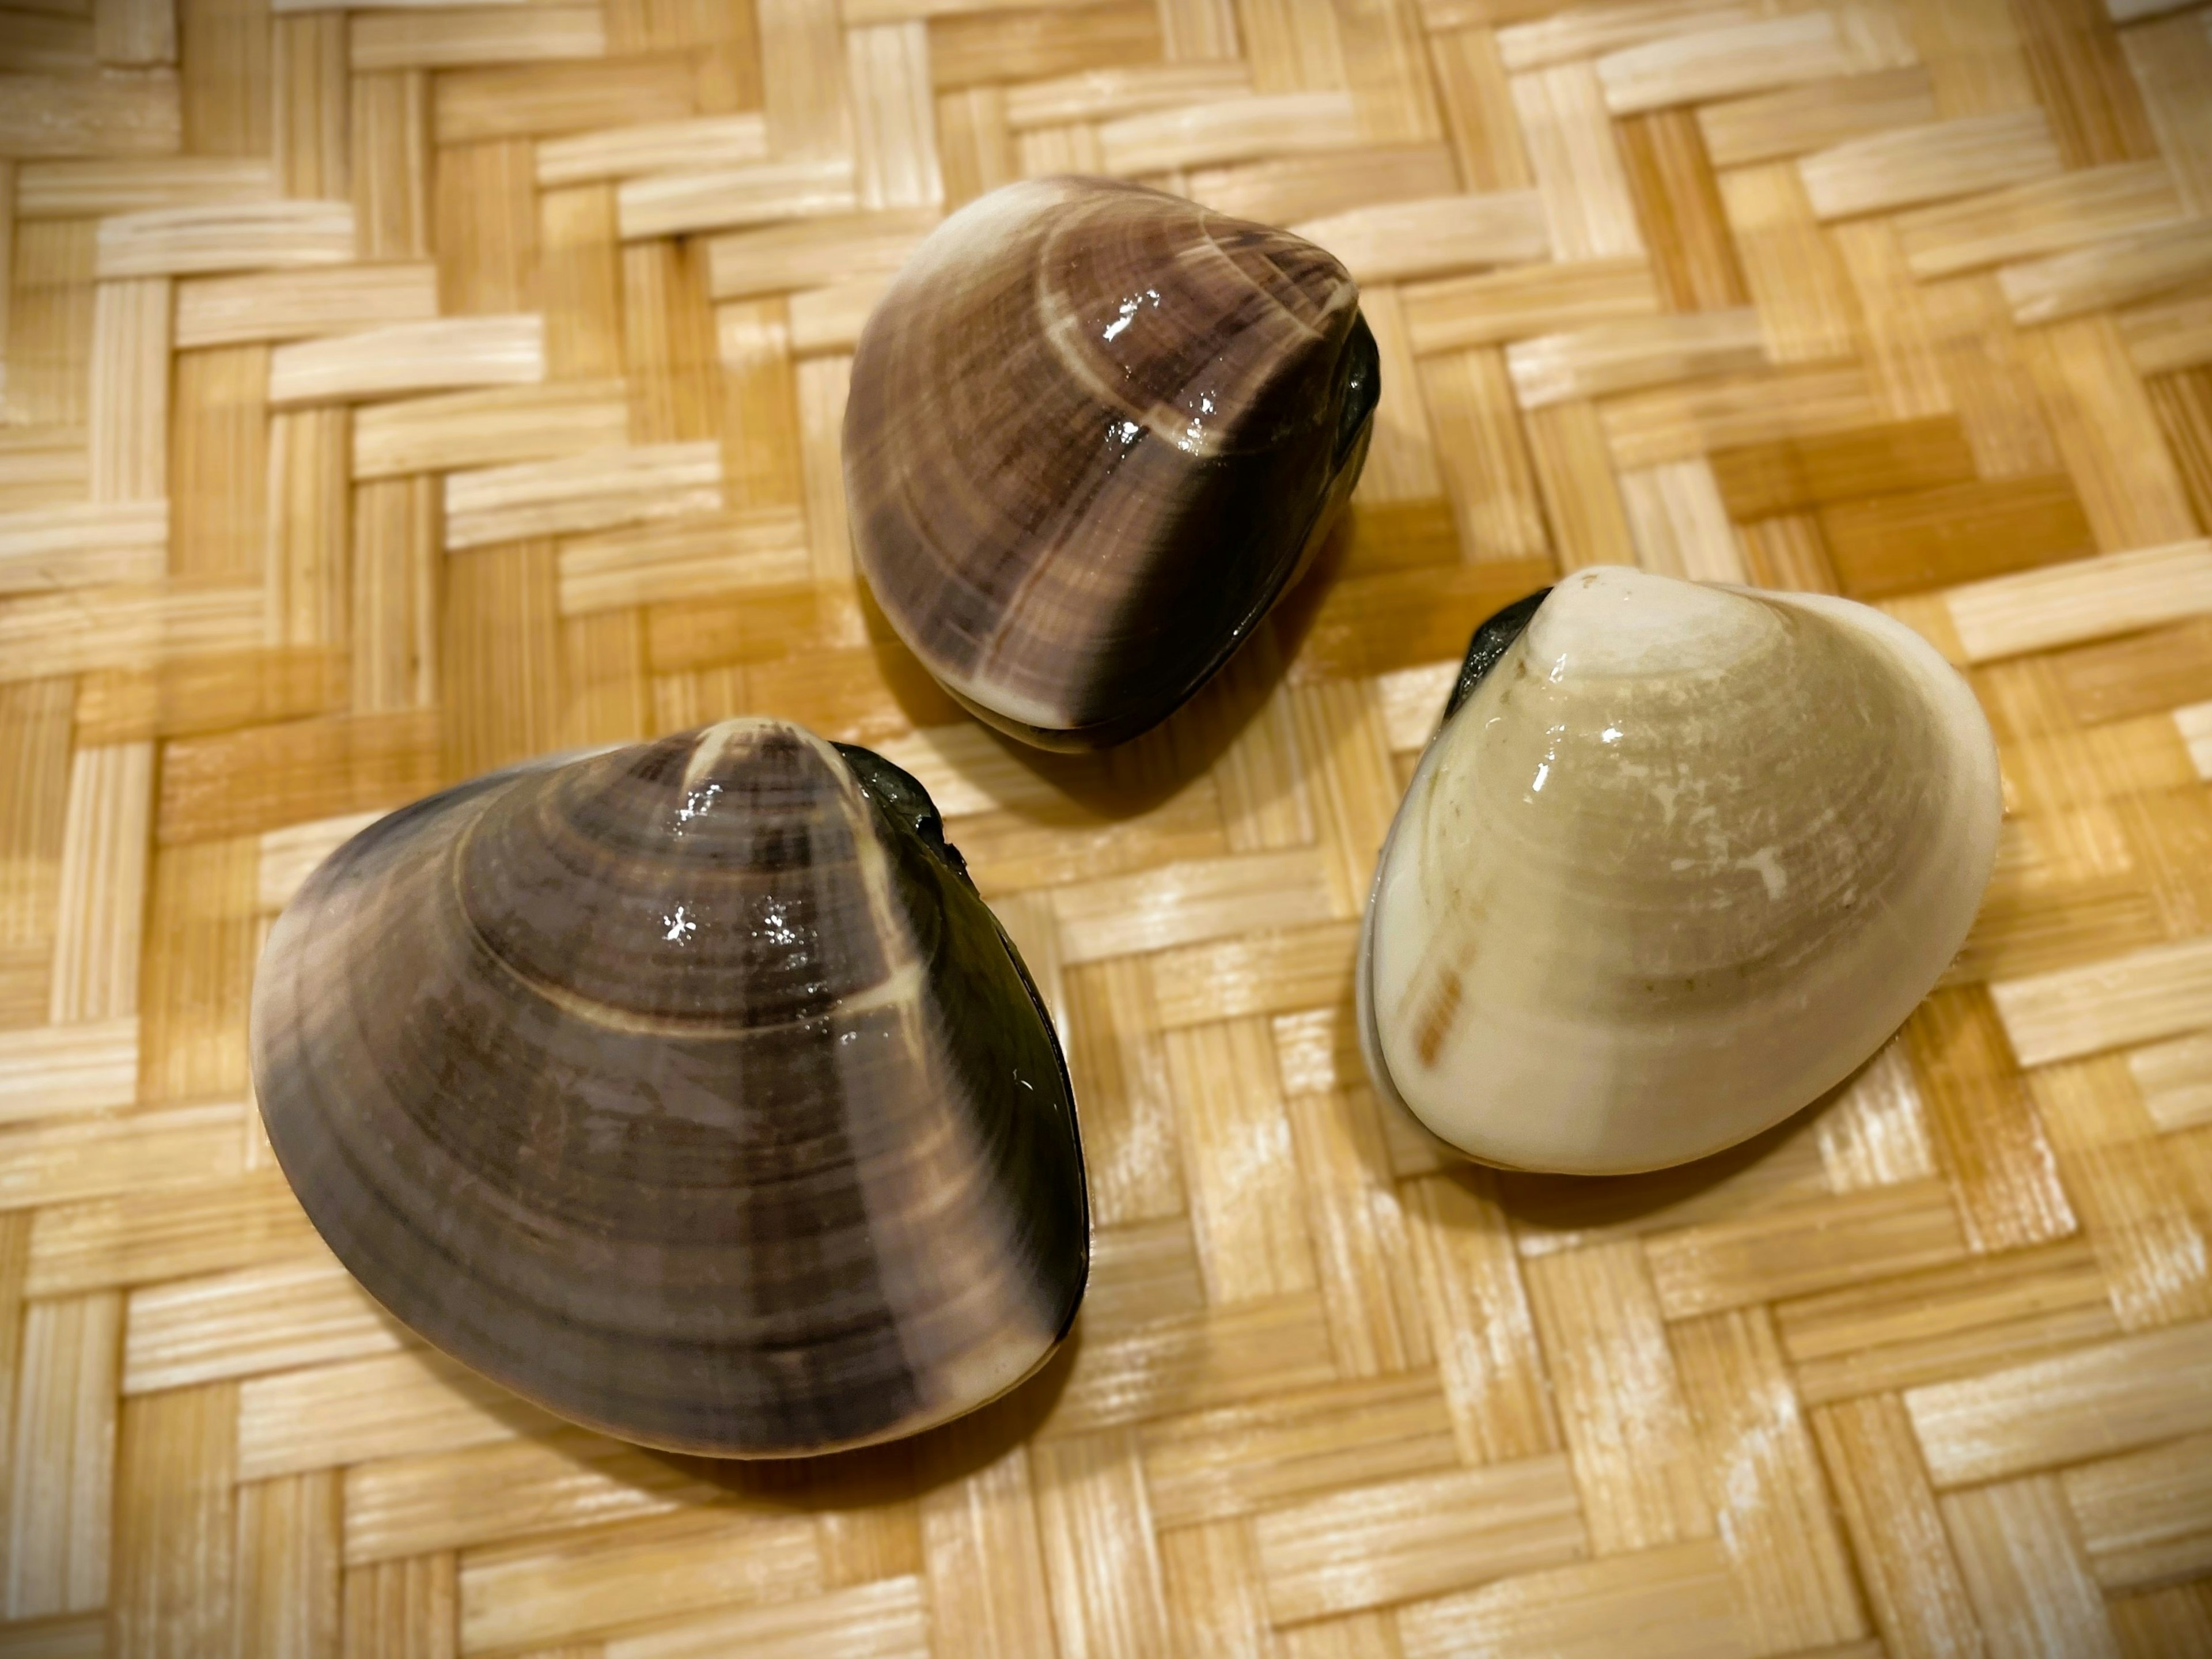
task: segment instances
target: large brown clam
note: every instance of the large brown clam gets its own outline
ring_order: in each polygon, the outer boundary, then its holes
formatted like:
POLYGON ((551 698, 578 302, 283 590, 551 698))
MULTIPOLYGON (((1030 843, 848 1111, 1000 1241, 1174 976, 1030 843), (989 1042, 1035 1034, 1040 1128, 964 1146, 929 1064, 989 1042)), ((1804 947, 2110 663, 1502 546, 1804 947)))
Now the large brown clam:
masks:
POLYGON ((1039 1367, 1070 1328, 1089 1260, 1084 1176, 1069 1085, 1056 1040, 1018 957, 975 890, 921 786, 879 757, 774 721, 742 720, 566 763, 523 768, 451 789, 366 829, 318 869, 270 936, 252 1010, 254 1076, 272 1145, 312 1220, 366 1288, 403 1322, 469 1365, 562 1416, 647 1445, 722 1455, 785 1456, 867 1443, 927 1428, 1000 1395, 1039 1367))
POLYGON ((1379 389, 1378 356, 1349 274, 1334 257, 1295 236, 1213 213, 1183 199, 1112 180, 1062 177, 1006 186, 947 218, 902 269, 861 334, 853 367, 842 448, 853 537, 860 567, 890 623, 952 696, 1000 730, 1048 748, 1090 748, 1121 741, 1162 720, 1219 667, 1310 558, 1360 471, 1379 389))
POLYGON ((1710 586, 1615 567, 1578 570, 1479 629, 1445 719, 1418 768, 1379 860, 1356 974, 1363 1043, 1377 1091, 1478 1161, 1520 1169, 1603 1175, 1677 1164, 1746 1139, 1809 1103, 1871 1056, 1938 979, 1964 940, 1992 869, 2002 808, 1995 744, 1969 687, 1929 645, 1884 613, 1838 599, 1710 586))

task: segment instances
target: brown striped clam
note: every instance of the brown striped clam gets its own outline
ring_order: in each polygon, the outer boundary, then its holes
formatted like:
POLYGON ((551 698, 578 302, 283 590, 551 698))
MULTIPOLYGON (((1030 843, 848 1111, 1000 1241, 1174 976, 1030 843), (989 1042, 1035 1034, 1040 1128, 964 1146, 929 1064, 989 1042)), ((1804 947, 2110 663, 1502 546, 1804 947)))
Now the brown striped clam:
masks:
POLYGON ((1380 856, 1356 975, 1362 1044, 1377 1091, 1474 1159, 1504 1167, 1582 1174, 1624 1173, 1684 1163, 1748 1139, 1821 1097, 1873 1054, 1936 983, 1965 939, 1992 869, 2002 806, 1994 741, 1971 690, 1929 644, 1881 611, 1827 596, 1751 592, 1604 567, 1579 570, 1479 629, 1443 722, 1422 757, 1380 856))
POLYGON ((934 230, 899 272, 864 328, 854 357, 843 431, 844 472, 856 561, 886 619, 932 674, 970 711, 1012 736, 1052 749, 1095 748, 1122 741, 1161 721, 1218 669, 1310 560, 1359 475, 1379 391, 1378 355, 1348 271, 1313 244, 1150 190, 1104 179, 1056 178, 1012 185, 971 203, 934 230))
POLYGON ((251 1035, 258 1096, 276 1157, 316 1227, 368 1291, 401 1321, 460 1361, 560 1416, 648 1446, 725 1456, 784 1456, 866 1444, 927 1429, 1005 1393, 1042 1366, 1070 1328, 1088 1271, 1087 1206, 1073 1098, 1056 1037, 1018 954, 974 888, 921 787, 882 758, 776 721, 737 720, 649 744, 514 769, 451 789, 369 826, 319 868, 272 930, 255 988, 251 1035))

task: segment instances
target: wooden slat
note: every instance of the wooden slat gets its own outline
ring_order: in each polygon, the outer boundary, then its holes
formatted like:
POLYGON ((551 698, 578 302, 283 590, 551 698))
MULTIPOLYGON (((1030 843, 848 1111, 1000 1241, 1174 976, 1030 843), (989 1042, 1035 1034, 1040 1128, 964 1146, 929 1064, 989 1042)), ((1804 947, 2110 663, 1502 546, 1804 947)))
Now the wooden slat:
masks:
POLYGON ((2212 1427, 2212 1401, 2200 1384, 2212 1328, 2202 1322, 2132 1335, 1984 1376, 1916 1389, 1904 1396, 1914 1430, 1937 1486, 1963 1485, 2103 1455, 2212 1427))
POLYGON ((720 447, 708 441, 597 450, 551 461, 531 462, 450 473, 444 481, 447 547, 457 550, 538 536, 583 533, 623 525, 716 511, 723 505, 720 447))
POLYGON ((102 218, 98 226, 97 274, 104 279, 302 267, 346 263, 356 256, 353 204, 340 201, 271 201, 143 210, 102 218))
POLYGON ((448 319, 375 328, 342 336, 280 345, 270 354, 269 397, 272 408, 385 397, 478 386, 535 384, 546 376, 543 319, 526 316, 448 319))
POLYGON ((1267 1512, 1255 1525, 1270 1617, 1285 1623, 1422 1597, 1576 1558, 1586 1547, 1565 1458, 1557 1455, 1347 1489, 1328 1498, 1267 1512))

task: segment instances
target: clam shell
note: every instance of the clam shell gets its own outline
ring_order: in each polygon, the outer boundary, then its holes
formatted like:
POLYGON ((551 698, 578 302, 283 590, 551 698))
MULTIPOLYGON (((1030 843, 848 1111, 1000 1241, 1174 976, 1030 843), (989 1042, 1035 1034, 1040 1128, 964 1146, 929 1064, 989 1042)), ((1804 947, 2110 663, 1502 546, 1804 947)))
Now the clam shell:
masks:
POLYGON ((1597 1175, 1684 1163, 1750 1137, 1811 1103, 1871 1055, 1932 987, 1964 940, 1990 873, 2002 809, 1994 743, 1969 688, 1924 641, 1881 613, 1838 599, 1711 587, 1611 567, 1571 574, 1521 621, 1504 616, 1480 632, 1453 708, 1422 758, 1380 858, 1357 971, 1363 1042, 1376 1088, 1474 1159, 1514 1168, 1597 1175))
POLYGON ((738 721, 565 763, 525 768, 453 788, 368 827, 318 869, 273 928, 256 986, 251 1026, 255 1085, 276 1155, 317 1228, 372 1296, 432 1343, 560 1416, 653 1447, 742 1457, 816 1453, 909 1434, 981 1405, 1035 1371, 1070 1328, 1088 1269, 1087 1205, 1071 1090, 1056 1039, 1018 957, 970 884, 921 786, 879 757, 774 721, 738 721))
POLYGON ((1121 741, 1163 720, 1218 668, 1310 558, 1358 475, 1379 389, 1379 361, 1349 273, 1328 253, 1291 234, 1226 217, 1182 199, 1115 181, 1063 177, 1006 186, 954 214, 926 240, 891 284, 858 340, 842 448, 854 544, 860 567, 890 623, 947 690, 987 722, 1048 748, 1088 748, 1121 741))

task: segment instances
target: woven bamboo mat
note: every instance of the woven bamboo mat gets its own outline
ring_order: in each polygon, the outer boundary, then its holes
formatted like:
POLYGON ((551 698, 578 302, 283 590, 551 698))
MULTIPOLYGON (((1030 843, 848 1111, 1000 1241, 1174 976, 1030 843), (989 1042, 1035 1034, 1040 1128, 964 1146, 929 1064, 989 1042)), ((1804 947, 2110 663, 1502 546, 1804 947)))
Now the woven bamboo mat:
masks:
POLYGON ((15 0, 0 22, 0 1650, 54 1656, 443 1656, 1424 1659, 1446 1655, 2158 1656, 2212 1654, 2212 16, 2172 0, 593 0, 343 11, 295 0, 15 0), (820 1464, 733 1471, 631 1449, 553 1423, 425 1352, 368 1303, 307 1229, 257 1130, 243 1038, 258 939, 313 861, 368 816, 487 766, 758 709, 878 746, 925 779, 1058 1012, 1079 1086, 1097 1209, 1095 1279, 1070 1358, 1011 1402, 920 1443, 820 1464), (1996 884, 1953 974, 1854 1087, 1744 1150, 1668 1176, 1591 1183, 1446 1170, 1379 1117, 1347 1036, 1352 940, 1373 853, 1472 623, 1564 569, 1601 559, 1881 602, 1968 671, 2001 738, 2009 811, 1996 884), (1386 403, 1350 532, 1223 684, 1161 735, 1101 760, 1040 763, 964 721, 875 622, 852 580, 835 450, 854 332, 889 270, 944 210, 1006 179, 1073 167, 1131 174, 1317 237, 1353 266, 1386 361, 1386 403))

